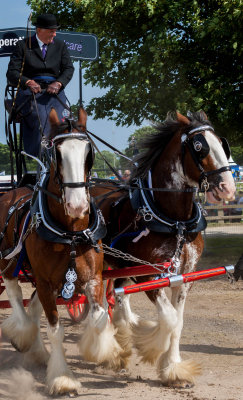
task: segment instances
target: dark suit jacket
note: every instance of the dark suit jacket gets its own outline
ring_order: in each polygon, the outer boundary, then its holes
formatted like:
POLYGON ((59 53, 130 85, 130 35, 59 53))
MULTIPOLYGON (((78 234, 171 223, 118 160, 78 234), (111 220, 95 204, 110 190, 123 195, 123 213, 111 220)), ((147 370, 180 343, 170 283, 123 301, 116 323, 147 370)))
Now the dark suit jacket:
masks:
POLYGON ((27 39, 27 46, 25 50, 25 40, 20 40, 17 42, 15 50, 11 57, 8 67, 7 76, 8 81, 15 86, 17 86, 19 78, 25 51, 26 52, 23 73, 20 80, 20 84, 22 88, 26 88, 24 83, 36 76, 51 76, 56 78, 56 80, 62 83, 63 87, 65 87, 71 79, 73 75, 74 69, 73 65, 65 43, 55 38, 52 44, 49 43, 45 59, 44 61, 42 57, 42 53, 35 35, 31 37, 31 49, 29 46, 29 42, 27 39))

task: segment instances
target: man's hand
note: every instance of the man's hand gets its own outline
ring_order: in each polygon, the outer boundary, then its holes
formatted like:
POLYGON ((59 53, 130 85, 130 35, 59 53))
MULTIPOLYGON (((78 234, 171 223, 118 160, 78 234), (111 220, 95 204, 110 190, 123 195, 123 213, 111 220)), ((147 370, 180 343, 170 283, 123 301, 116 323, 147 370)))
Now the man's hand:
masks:
POLYGON ((58 94, 58 93, 60 90, 62 86, 63 85, 59 82, 55 81, 48 85, 47 90, 48 93, 53 94, 58 94))
POLYGON ((32 92, 36 94, 37 93, 41 92, 41 88, 39 84, 33 80, 28 80, 26 83, 26 85, 32 92))

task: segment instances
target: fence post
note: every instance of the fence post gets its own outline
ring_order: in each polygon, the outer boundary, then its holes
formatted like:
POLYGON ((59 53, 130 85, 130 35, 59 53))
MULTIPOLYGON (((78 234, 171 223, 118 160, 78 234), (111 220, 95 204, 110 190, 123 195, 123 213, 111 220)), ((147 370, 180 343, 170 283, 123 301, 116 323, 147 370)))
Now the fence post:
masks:
POLYGON ((223 209, 219 208, 218 211, 218 216, 223 218, 221 219, 223 220, 219 219, 218 222, 224 224, 225 223, 224 218, 224 213, 223 209))

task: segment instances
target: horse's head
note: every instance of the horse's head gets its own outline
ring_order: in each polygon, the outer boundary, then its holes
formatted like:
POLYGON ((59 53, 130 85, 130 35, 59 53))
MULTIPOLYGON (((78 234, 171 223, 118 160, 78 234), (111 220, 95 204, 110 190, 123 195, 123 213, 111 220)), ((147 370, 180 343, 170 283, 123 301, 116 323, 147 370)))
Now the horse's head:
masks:
POLYGON ((207 193, 207 200, 211 203, 216 203, 223 199, 228 201, 234 199, 235 190, 235 185, 229 165, 228 160, 230 156, 230 149, 226 139, 216 135, 212 126, 203 112, 191 114, 189 118, 177 114, 177 118, 182 127, 181 143, 182 147, 182 162, 185 175, 192 181, 199 183, 200 188, 204 189, 207 193))
MULTIPOLYGON (((178 190, 183 192, 189 187, 196 186, 203 189, 207 192, 207 200, 211 203, 218 203, 221 199, 228 200, 233 200, 235 192, 235 185, 229 165, 228 161, 230 154, 230 150, 226 139, 216 136, 213 127, 203 112, 190 114, 190 118, 177 113, 175 118, 170 112, 163 123, 155 125, 156 131, 152 134, 147 136, 140 144, 140 148, 145 149, 136 156, 136 166, 133 171, 132 178, 144 178, 148 177, 151 171, 152 186, 178 190)), ((155 192, 154 197, 158 200, 161 196, 159 192, 155 192)))
POLYGON ((52 150, 52 166, 59 185, 62 191, 62 196, 64 205, 65 213, 73 218, 83 218, 89 211, 89 193, 87 185, 90 171, 93 164, 94 153, 93 147, 85 134, 87 115, 82 107, 79 111, 79 118, 77 123, 71 119, 67 119, 61 124, 59 120, 56 112, 53 108, 49 117, 52 129, 51 138, 53 143, 52 150))

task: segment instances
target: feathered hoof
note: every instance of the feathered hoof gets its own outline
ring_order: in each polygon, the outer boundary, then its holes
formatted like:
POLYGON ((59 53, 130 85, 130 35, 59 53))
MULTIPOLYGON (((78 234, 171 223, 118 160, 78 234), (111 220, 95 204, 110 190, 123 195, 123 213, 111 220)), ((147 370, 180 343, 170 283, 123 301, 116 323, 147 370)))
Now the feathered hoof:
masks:
POLYGON ((50 356, 50 355, 46 349, 34 350, 31 348, 29 351, 24 354, 24 365, 26 365, 30 366, 34 364, 34 365, 47 366, 50 356))
POLYGON ((161 352, 165 352, 167 350, 168 344, 167 346, 169 336, 165 337, 161 332, 160 325, 158 321, 150 321, 141 319, 137 325, 131 325, 132 336, 133 344, 136 349, 138 354, 141 358, 141 361, 145 363, 149 363, 154 366, 161 352))
POLYGON ((7 337, 8 337, 11 343, 16 350, 20 352, 27 352, 31 347, 37 335, 38 329, 36 325, 28 320, 26 323, 16 324, 16 321, 11 316, 5 320, 2 324, 2 333, 7 337))
POLYGON ((165 386, 172 387, 170 388, 184 389, 188 389, 193 387, 194 385, 194 383, 186 381, 177 381, 172 383, 171 383, 167 385, 163 384, 165 386))
POLYGON ((120 323, 119 325, 115 325, 115 327, 117 331, 115 335, 115 337, 122 350, 120 354, 120 363, 119 368, 123 370, 127 368, 129 361, 130 358, 132 354, 132 350, 131 331, 130 326, 131 325, 123 323, 125 324, 120 323))
POLYGON ((15 340, 10 340, 11 344, 14 348, 16 350, 19 352, 27 352, 29 350, 29 346, 28 345, 24 347, 21 348, 18 344, 13 341, 15 340))
POLYGON ((102 332, 98 332, 89 325, 87 325, 81 338, 79 344, 79 349, 80 353, 86 361, 93 362, 104 365, 107 369, 118 370, 122 368, 123 366, 121 355, 123 351, 122 349, 116 340, 115 336, 116 332, 112 324, 108 323, 105 328, 102 332))
POLYGON ((115 355, 113 359, 111 358, 101 363, 101 367, 102 365, 107 371, 112 370, 110 371, 114 371, 117 373, 124 369, 125 367, 126 365, 127 367, 128 361, 126 355, 126 353, 122 351, 119 352, 121 353, 116 353, 115 351, 115 355))
POLYGON ((75 379, 71 377, 67 376, 61 376, 54 378, 54 380, 50 383, 48 385, 49 395, 58 395, 69 394, 70 397, 74 397, 77 396, 81 388, 81 383, 75 379))
POLYGON ((158 362, 158 367, 157 369, 159 377, 164 386, 176 388, 184 388, 186 389, 194 386, 195 381, 195 377, 201 374, 201 366, 197 363, 192 360, 188 360, 177 363, 172 363, 168 365, 165 369, 161 360, 163 356, 161 356, 158 362))

